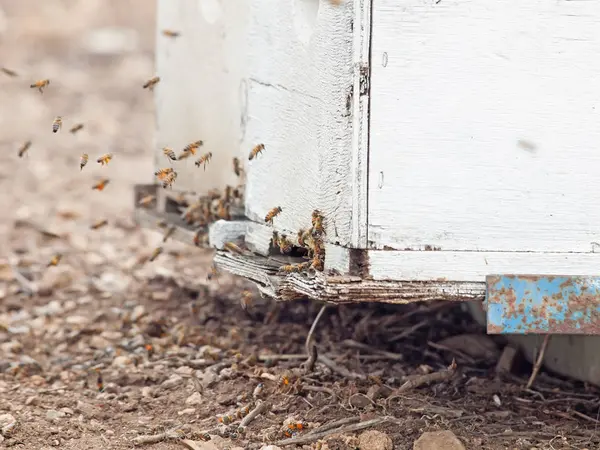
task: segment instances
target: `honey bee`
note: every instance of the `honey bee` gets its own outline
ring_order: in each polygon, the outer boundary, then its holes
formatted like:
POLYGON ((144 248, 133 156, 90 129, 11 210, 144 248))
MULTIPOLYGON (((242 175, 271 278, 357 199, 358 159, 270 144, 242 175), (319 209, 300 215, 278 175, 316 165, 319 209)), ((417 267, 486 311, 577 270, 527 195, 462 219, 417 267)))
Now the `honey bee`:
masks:
POLYGON ((88 162, 89 157, 87 153, 85 153, 81 155, 80 160, 80 172, 88 162))
POLYGON ((225 242, 223 246, 224 249, 229 251, 233 253, 236 253, 242 255, 244 254, 244 252, 239 246, 232 242, 225 242))
POLYGON ((315 253, 311 263, 311 267, 316 270, 320 271, 324 271, 324 266, 323 255, 319 253, 315 253))
POLYGON ((57 116, 54 120, 52 125, 52 129, 53 133, 57 133, 62 127, 62 118, 61 116, 57 116))
POLYGON ((153 90, 156 84, 160 81, 160 77, 158 76, 154 76, 156 77, 153 77, 144 83, 143 87, 144 89, 148 89, 151 91, 153 90))
POLYGON ((166 29, 162 31, 162 34, 167 37, 174 38, 181 36, 179 32, 167 29, 166 29))
POLYGON ((99 220, 91 225, 91 229, 96 230, 108 224, 108 222, 106 219, 103 219, 99 220))
POLYGON ((30 141, 26 141, 26 142, 22 144, 18 151, 18 154, 19 158, 22 158, 27 151, 28 151, 32 144, 32 142, 30 141))
POLYGON ((166 176, 163 181, 163 188, 166 189, 167 187, 171 188, 177 177, 177 172, 173 171, 166 175, 166 176))
POLYGON ((241 298, 240 302, 243 309, 246 310, 252 305, 252 300, 253 296, 251 292, 247 290, 243 290, 241 294, 241 298))
POLYGON ((97 163, 101 164, 103 166, 108 164, 113 157, 113 155, 112 153, 108 153, 101 156, 97 159, 97 163))
POLYGON ((3 66, 0 70, 5 74, 11 77, 17 77, 18 75, 16 72, 10 69, 4 67, 3 66))
POLYGON ((163 238, 163 243, 166 242, 169 237, 173 235, 173 234, 176 230, 176 227, 174 226, 170 226, 165 232, 163 238))
POLYGON ((153 252, 149 259, 150 262, 152 262, 163 252, 163 248, 159 246, 153 252))
POLYGON ((104 388, 104 385, 102 375, 100 371, 101 370, 97 370, 97 381, 96 385, 99 392, 103 392, 104 388))
MULTIPOLYGON (((198 148, 202 146, 203 145, 203 141, 202 140, 199 140, 192 142, 187 145, 183 148, 182 154, 188 155, 184 157, 188 157, 191 153, 191 155, 195 155, 198 148)), ((179 158, 182 159, 184 158, 179 158)))
POLYGON ((173 170, 175 169, 167 167, 169 168, 164 168, 160 169, 154 173, 154 174, 158 179, 162 181, 166 179, 168 175, 169 175, 175 171, 173 170))
POLYGON ((47 267, 53 266, 57 266, 61 260, 62 258, 62 254, 60 253, 56 253, 51 259, 47 265, 47 267))
POLYGON ((218 218, 225 220, 231 220, 231 218, 229 210, 229 206, 224 200, 220 200, 218 203, 216 214, 218 218))
POLYGON ((283 254, 287 254, 293 251, 293 244, 285 235, 281 235, 278 240, 277 242, 280 250, 283 254))
POLYGON ((298 232, 297 236, 298 238, 297 243, 298 241, 299 246, 305 248, 309 246, 310 233, 309 231, 304 229, 300 229, 298 232))
POLYGON ((208 233, 207 233, 205 228, 201 227, 195 232, 193 240, 194 245, 198 247, 203 245, 208 244, 208 233))
POLYGON ((76 124, 68 131, 73 134, 77 133, 79 131, 84 128, 84 124, 80 123, 76 124))
POLYGON ((240 177, 242 173, 243 169, 242 170, 240 159, 236 157, 234 157, 233 160, 233 169, 236 176, 240 177))
POLYGON ((278 206, 270 210, 265 217, 265 222, 268 223, 273 224, 273 220, 276 216, 282 212, 282 208, 278 206))
POLYGON ((199 167, 202 165, 204 166, 204 171, 206 167, 206 165, 211 159, 212 157, 212 152, 208 152, 200 157, 195 163, 196 166, 199 167))
POLYGON ((213 280, 211 279, 218 277, 218 271, 215 265, 213 264, 209 273, 207 276, 208 281, 209 280, 213 280))
POLYGON ((107 184, 109 184, 109 179, 103 179, 93 186, 92 189, 94 190, 103 191, 107 184))
POLYGON ((147 195, 140 199, 138 203, 139 206, 143 206, 145 207, 151 204, 156 198, 154 195, 147 195))
POLYGON ((323 217, 319 210, 314 210, 312 214, 312 221, 313 233, 319 234, 320 235, 324 233, 323 222, 323 217))
POLYGON ((259 153, 263 153, 262 152, 265 148, 264 144, 258 144, 252 149, 249 155, 249 158, 247 159, 251 160, 255 159, 259 153))
POLYGON ((168 147, 164 147, 163 150, 163 154, 171 161, 176 161, 177 159, 177 157, 175 153, 172 149, 168 147))
POLYGON ((41 94, 42 92, 43 94, 43 89, 49 85, 50 84, 50 80, 48 79, 41 79, 43 80, 39 80, 34 83, 30 85, 30 88, 37 88, 41 94))
POLYGON ((278 271, 285 273, 298 273, 307 270, 310 266, 311 262, 307 261, 299 264, 285 265, 280 267, 278 271))

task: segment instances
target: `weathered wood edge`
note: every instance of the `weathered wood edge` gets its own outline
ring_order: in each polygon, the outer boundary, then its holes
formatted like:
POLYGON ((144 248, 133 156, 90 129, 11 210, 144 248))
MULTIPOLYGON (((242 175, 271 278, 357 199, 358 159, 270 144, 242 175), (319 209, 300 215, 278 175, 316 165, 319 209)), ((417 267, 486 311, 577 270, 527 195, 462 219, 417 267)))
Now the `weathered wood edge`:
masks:
POLYGON ((248 279, 256 283, 262 293, 277 300, 286 301, 306 297, 333 304, 368 302, 397 303, 397 304, 421 301, 441 300, 454 301, 483 300, 485 293, 485 283, 427 281, 423 282, 381 281, 370 280, 355 276, 332 276, 319 273, 281 275, 276 272, 280 264, 261 256, 239 255, 218 251, 213 262, 220 268, 234 274, 248 279))

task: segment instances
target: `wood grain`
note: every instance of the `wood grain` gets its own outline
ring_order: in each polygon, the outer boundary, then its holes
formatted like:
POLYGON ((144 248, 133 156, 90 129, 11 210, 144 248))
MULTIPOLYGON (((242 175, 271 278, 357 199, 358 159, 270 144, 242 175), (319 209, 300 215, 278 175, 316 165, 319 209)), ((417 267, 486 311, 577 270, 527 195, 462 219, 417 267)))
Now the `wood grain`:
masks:
MULTIPOLYGON (((372 248, 423 249, 428 245, 447 251, 496 251, 591 252, 600 240, 600 150, 600 84, 597 77, 600 70, 600 6, 594 2, 577 1, 549 2, 540 0, 491 2, 396 0, 374 1, 372 42, 371 119, 369 177, 369 240, 372 248)), ((409 259, 393 262, 395 275, 408 273, 408 278, 436 276, 475 280, 483 275, 482 254, 405 255, 409 259), (436 266, 438 260, 461 261, 461 265, 436 266), (475 265, 462 265, 467 259, 475 265), (430 257, 433 265, 425 266, 430 257)), ((590 273, 597 256, 516 255, 513 265, 499 264, 510 272, 590 273)), ((385 274, 387 269, 381 266, 378 273, 385 274)))

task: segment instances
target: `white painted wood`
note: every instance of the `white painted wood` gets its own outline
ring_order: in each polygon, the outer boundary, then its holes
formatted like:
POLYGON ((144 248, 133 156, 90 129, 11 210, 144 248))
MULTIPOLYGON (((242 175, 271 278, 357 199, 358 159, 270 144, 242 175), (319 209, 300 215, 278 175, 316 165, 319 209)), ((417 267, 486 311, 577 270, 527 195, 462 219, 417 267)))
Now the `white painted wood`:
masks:
POLYGON ((253 20, 247 43, 247 57, 250 73, 245 86, 247 119, 242 144, 248 153, 255 144, 264 143, 265 151, 249 164, 246 198, 246 214, 251 220, 261 223, 269 210, 278 205, 284 210, 275 220, 274 227, 280 232, 309 227, 313 209, 320 209, 327 219, 325 224, 328 242, 351 246, 366 242, 366 176, 356 176, 365 171, 366 147, 363 127, 359 136, 354 136, 353 125, 364 119, 352 117, 356 107, 361 118, 367 115, 363 104, 354 100, 352 94, 355 83, 355 65, 365 59, 366 24, 363 18, 355 25, 356 13, 355 5, 364 7, 366 0, 347 0, 338 5, 325 0, 263 0, 248 2, 253 20), (356 145, 363 146, 358 153, 356 145))
POLYGON ((350 249, 336 245, 325 243, 325 254, 324 271, 327 272, 331 270, 337 271, 340 274, 347 275, 350 271, 350 249))
POLYGON ((221 250, 226 242, 233 242, 235 243, 239 240, 244 238, 249 223, 245 221, 233 221, 219 220, 209 225, 208 236, 210 246, 221 250))
POLYGON ((216 188, 222 189, 228 184, 235 186, 239 182, 233 172, 232 157, 237 156, 245 163, 247 156, 240 148, 244 105, 241 96, 248 67, 244 56, 248 30, 253 21, 248 2, 240 2, 192 0, 158 0, 156 47, 156 74, 162 78, 155 88, 155 98, 157 115, 156 160, 157 167, 167 167, 172 166, 162 152, 162 147, 169 146, 178 154, 190 142, 201 139, 206 144, 199 149, 197 155, 171 164, 179 174, 172 189, 194 191, 200 194, 216 188), (193 164, 202 153, 213 152, 213 157, 205 171, 193 164), (178 38, 171 38, 161 35, 164 28, 182 33, 178 38))
POLYGON ((368 257, 371 277, 375 280, 426 281, 440 280, 452 282, 485 282, 485 276, 490 274, 573 275, 598 275, 600 264, 600 253, 544 253, 522 252, 467 252, 431 251, 392 251, 368 250, 368 257))
MULTIPOLYGON (((425 245, 438 246, 444 251, 461 250, 563 252, 590 252, 600 239, 600 86, 598 75, 600 71, 600 3, 591 1, 525 1, 477 2, 462 0, 379 0, 373 3, 369 184, 369 241, 375 248, 422 249, 425 245)), ((443 276, 453 279, 477 280, 492 272, 598 274, 598 260, 595 255, 493 254, 477 253, 427 253, 391 253, 371 263, 378 274, 422 279, 443 276), (481 264, 485 257, 491 265, 481 264)))

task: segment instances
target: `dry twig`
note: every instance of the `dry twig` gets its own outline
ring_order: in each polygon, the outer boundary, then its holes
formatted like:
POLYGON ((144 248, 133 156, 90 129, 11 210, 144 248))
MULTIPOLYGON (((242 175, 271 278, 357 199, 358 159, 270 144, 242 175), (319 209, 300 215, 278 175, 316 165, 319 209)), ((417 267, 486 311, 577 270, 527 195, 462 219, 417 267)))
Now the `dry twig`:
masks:
POLYGON ((152 444, 160 442, 164 440, 173 439, 180 439, 183 435, 181 427, 175 427, 165 432, 152 435, 141 435, 131 440, 134 445, 139 445, 152 444))
POLYGON ((441 382, 449 380, 453 377, 456 371, 457 366, 455 360, 453 360, 450 366, 446 370, 438 372, 431 373, 419 376, 413 379, 407 381, 396 390, 395 394, 403 393, 421 386, 436 382, 441 382))
POLYGON ((270 403, 265 401, 266 402, 259 402, 256 407, 245 416, 240 423, 239 427, 246 427, 257 417, 265 412, 267 412, 271 407, 270 403))
POLYGON ((307 374, 313 371, 318 357, 318 353, 317 348, 315 344, 313 344, 310 350, 309 357, 305 364, 305 368, 307 374))
POLYGON ((370 352, 376 355, 379 355, 391 360, 400 361, 404 360, 404 355, 387 351, 381 350, 363 343, 358 342, 350 339, 346 339, 341 343, 348 347, 370 352))
POLYGON ((312 340, 317 325, 325 311, 327 307, 325 303, 321 308, 314 320, 312 324, 306 339, 305 344, 306 353, 310 355, 310 344, 312 340))
POLYGON ((275 443, 274 445, 280 446, 291 445, 299 445, 311 443, 319 440, 327 436, 338 433, 343 434, 357 431, 376 426, 388 422, 395 422, 396 418, 389 416, 385 416, 336 428, 332 428, 321 431, 316 430, 311 433, 298 437, 285 439, 275 443))
POLYGON ((540 369, 542 365, 546 349, 549 341, 550 336, 549 334, 545 336, 543 341, 541 345, 539 354, 536 360, 530 377, 526 385, 526 389, 530 389, 535 380, 540 369))
POLYGON ((339 365, 332 360, 326 356, 322 355, 318 355, 317 360, 333 371, 341 375, 346 378, 353 379, 366 379, 366 376, 353 372, 349 371, 348 369, 344 367, 339 365))

